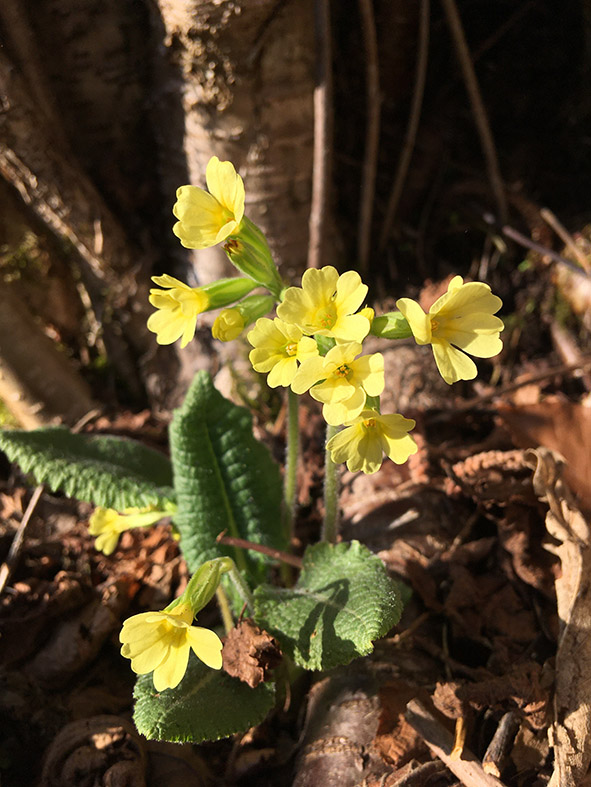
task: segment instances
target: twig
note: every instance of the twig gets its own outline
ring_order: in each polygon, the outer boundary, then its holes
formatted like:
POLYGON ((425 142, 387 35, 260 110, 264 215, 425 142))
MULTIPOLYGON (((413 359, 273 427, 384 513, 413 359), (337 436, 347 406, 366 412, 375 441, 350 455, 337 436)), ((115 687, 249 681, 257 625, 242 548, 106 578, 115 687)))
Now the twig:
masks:
MULTIPOLYGON (((526 248, 530 249, 550 258, 554 261, 566 267, 582 276, 588 277, 588 274, 578 265, 571 260, 544 246, 534 241, 508 225, 504 225, 496 227, 497 231, 526 248)), ((490 226, 496 226, 496 220, 491 213, 486 212, 482 214, 483 220, 490 226)))
POLYGON ((449 770, 467 787, 503 787, 503 783, 495 777, 486 773, 477 758, 467 749, 463 750, 462 759, 451 759, 454 740, 453 736, 418 700, 414 699, 407 704, 406 718, 408 722, 419 734, 432 752, 444 762, 449 770))
POLYGON ((553 229, 580 264, 587 274, 591 272, 588 258, 578 247, 574 239, 554 214, 554 213, 547 208, 542 208, 539 213, 546 223, 553 229))
POLYGON ((222 531, 216 538, 216 543, 220 543, 226 545, 249 550, 255 551, 298 568, 301 569, 303 564, 302 559, 290 554, 264 545, 258 544, 236 537, 224 535, 226 531, 222 531))
POLYGON ((372 0, 358 0, 362 26, 366 66, 365 70, 366 80, 366 121, 365 146, 361 188, 358 233, 358 254, 360 270, 363 276, 368 273, 372 228, 372 223, 380 130, 380 119, 381 105, 377 37, 372 0))
POLYGON ((316 75, 316 82, 313 101, 314 107, 314 137, 311 205, 309 222, 308 267, 319 268, 323 260, 329 208, 329 186, 331 178, 332 138, 332 72, 331 68, 332 52, 330 29, 330 13, 329 0, 316 0, 315 5, 316 75))
POLYGON ((454 741, 452 750, 449 757, 453 760, 461 760, 464 751, 467 732, 467 724, 464 716, 460 716, 456 720, 454 735, 454 741))
POLYGON ((414 149, 423 101, 428 59, 430 7, 430 0, 421 0, 418 47, 414 88, 407 129, 394 180, 388 201, 379 242, 379 251, 383 252, 397 211, 414 149))
POLYGON ((500 776, 500 767, 506 756, 508 748, 514 738, 519 725, 519 720, 515 711, 509 711, 502 716, 496 731, 483 757, 483 768, 485 772, 496 776, 500 776))
POLYGON ((462 72, 465 85, 469 97, 483 152, 486 162, 487 170, 493 194, 497 203, 499 214, 503 223, 507 221, 507 203, 496 150, 486 110, 484 106, 461 20, 455 0, 441 0, 462 72))
POLYGON ((34 491, 13 539, 9 552, 5 561, 0 568, 0 593, 2 593, 18 561, 24 540, 25 531, 33 514, 37 504, 44 489, 44 485, 40 484, 34 491))
POLYGON ((539 382, 557 375, 565 374, 572 371, 584 370, 591 368, 591 358, 585 357, 578 362, 573 364, 564 364, 550 368, 545 371, 529 375, 523 379, 495 390, 488 394, 478 397, 474 397, 455 409, 455 412, 461 412, 469 410, 491 401, 504 395, 532 383, 539 382))

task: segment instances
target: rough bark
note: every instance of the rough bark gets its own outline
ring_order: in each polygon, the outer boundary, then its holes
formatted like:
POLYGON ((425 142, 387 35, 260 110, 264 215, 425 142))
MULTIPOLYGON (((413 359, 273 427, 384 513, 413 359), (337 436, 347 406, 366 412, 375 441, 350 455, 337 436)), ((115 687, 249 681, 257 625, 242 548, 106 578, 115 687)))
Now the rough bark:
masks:
MULTIPOLYGON (((249 217, 265 230, 286 278, 302 272, 306 261, 312 157, 314 67, 313 0, 289 2, 282 0, 251 0, 247 3, 194 0, 183 4, 170 0, 157 0, 160 17, 155 23, 163 27, 166 63, 160 63, 155 73, 161 78, 157 94, 166 98, 165 110, 178 99, 183 111, 172 115, 167 126, 162 125, 164 191, 171 197, 185 175, 194 185, 203 185, 206 162, 212 154, 233 161, 247 182, 247 210, 249 217), (182 150, 175 146, 182 135, 182 150)), ((216 278, 227 270, 225 256, 217 249, 198 253, 195 257, 200 280, 216 278)))
POLYGON ((12 287, 0 285, 0 396, 15 418, 26 428, 34 428, 53 421, 59 421, 72 425, 96 406, 86 385, 66 357, 57 350, 53 342, 43 333, 26 307, 12 287))

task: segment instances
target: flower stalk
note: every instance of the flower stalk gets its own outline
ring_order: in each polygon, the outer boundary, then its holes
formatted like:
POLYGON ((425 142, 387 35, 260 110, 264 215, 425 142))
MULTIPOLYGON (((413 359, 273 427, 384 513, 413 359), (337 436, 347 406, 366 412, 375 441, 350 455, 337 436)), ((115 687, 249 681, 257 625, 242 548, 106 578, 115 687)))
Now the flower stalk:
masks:
MULTIPOLYGON (((338 520, 339 516, 338 499, 339 485, 337 465, 333 462, 330 450, 326 447, 325 454, 324 501, 324 517, 322 535, 322 540, 331 543, 336 543, 338 534, 338 520)), ((326 434, 326 443, 328 444, 332 437, 336 435, 338 428, 327 423, 326 434)))

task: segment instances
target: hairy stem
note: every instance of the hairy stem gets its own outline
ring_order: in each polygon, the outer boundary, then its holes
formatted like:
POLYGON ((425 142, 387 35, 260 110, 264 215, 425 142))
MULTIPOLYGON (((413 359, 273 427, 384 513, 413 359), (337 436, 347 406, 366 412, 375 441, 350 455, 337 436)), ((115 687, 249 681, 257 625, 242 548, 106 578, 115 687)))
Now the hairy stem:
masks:
POLYGON ((283 512, 285 537, 289 541, 293 534, 293 526, 295 514, 296 502, 297 471, 299 452, 299 424, 298 419, 299 401, 298 396, 289 388, 287 394, 287 427, 284 484, 284 508, 283 512))
MULTIPOLYGON (((339 512, 338 505, 339 489, 337 465, 333 462, 329 451, 325 450, 324 505, 325 509, 323 526, 322 539, 330 543, 336 543, 338 532, 338 516, 339 512)), ((327 425, 326 438, 327 443, 338 431, 336 426, 327 425)))
POLYGON ((218 585, 216 592, 216 596, 226 635, 230 632, 234 626, 234 622, 227 595, 222 586, 218 585))

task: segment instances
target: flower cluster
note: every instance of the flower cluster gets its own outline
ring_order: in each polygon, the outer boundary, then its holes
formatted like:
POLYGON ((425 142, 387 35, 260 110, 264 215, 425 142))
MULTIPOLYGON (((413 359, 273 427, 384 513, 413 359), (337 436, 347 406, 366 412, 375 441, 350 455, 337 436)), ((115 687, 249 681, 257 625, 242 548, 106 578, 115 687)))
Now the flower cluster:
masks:
POLYGON ((212 157, 206 168, 207 191, 193 186, 181 186, 173 212, 178 220, 172 229, 186 248, 201 249, 223 242, 226 253, 243 277, 224 279, 202 288, 192 288, 166 274, 153 279, 163 290, 151 290, 150 301, 158 310, 148 320, 148 327, 156 333, 158 343, 168 344, 180 339, 182 348, 194 337, 198 314, 221 308, 211 330, 215 339, 233 341, 251 324, 247 337, 253 348, 248 356, 255 370, 266 375, 269 387, 288 387, 296 394, 308 393, 322 404, 322 413, 329 427, 344 427, 326 443, 334 462, 346 462, 351 471, 377 472, 385 455, 397 463, 404 463, 418 448, 409 433, 416 423, 398 414, 381 414, 380 398, 385 386, 382 353, 363 354, 363 342, 370 333, 390 340, 413 336, 419 345, 430 344, 440 373, 447 383, 475 378, 478 369, 469 355, 486 359, 500 353, 502 322, 495 314, 503 304, 484 282, 464 283, 459 275, 450 280, 448 290, 426 313, 418 303, 405 297, 397 301, 397 312, 376 316, 371 308, 363 306, 368 290, 355 270, 340 274, 333 266, 306 270, 300 285, 284 288, 262 231, 245 216, 245 186, 231 163, 212 157), (248 294, 256 287, 264 289, 264 294, 248 294), (276 317, 266 317, 276 304, 276 317))
POLYGON ((249 356, 255 370, 268 374, 268 385, 290 387, 295 394, 307 392, 323 405, 323 416, 330 426, 344 426, 343 431, 333 436, 327 444, 334 462, 347 462, 349 469, 373 473, 381 466, 384 453, 400 464, 418 449, 408 433, 414 426, 414 422, 399 415, 381 415, 379 411, 379 397, 384 388, 384 361, 381 353, 363 354, 363 341, 370 332, 372 311, 361 308, 368 290, 357 272, 351 271, 339 275, 334 267, 326 266, 319 270, 310 269, 303 274, 301 287, 288 287, 277 309, 276 319, 260 318, 247 337, 253 347, 249 356))

